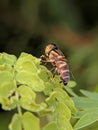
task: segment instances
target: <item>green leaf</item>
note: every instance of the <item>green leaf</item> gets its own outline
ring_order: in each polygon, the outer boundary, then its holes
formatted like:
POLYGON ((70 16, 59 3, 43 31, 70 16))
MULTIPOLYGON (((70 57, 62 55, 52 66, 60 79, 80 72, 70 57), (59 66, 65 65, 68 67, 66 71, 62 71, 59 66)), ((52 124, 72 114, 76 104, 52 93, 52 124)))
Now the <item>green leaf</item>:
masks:
POLYGON ((29 100, 30 101, 35 100, 36 96, 36 95, 32 90, 30 87, 23 85, 22 85, 17 89, 19 90, 17 90, 20 96, 22 97, 26 97, 28 101, 29 100))
POLYGON ((8 70, 13 71, 13 67, 17 59, 14 55, 10 55, 6 53, 0 53, 0 71, 8 70))
POLYGON ((77 97, 73 98, 77 108, 84 110, 86 109, 87 111, 87 109, 98 108, 98 101, 96 99, 92 99, 83 97, 77 97))
POLYGON ((35 73, 37 72, 37 68, 33 62, 33 61, 28 60, 30 59, 24 59, 24 61, 22 57, 21 59, 18 59, 16 64, 15 69, 18 71, 24 71, 28 72, 35 73))
POLYGON ((57 125, 55 121, 53 121, 49 123, 42 129, 45 130, 59 130, 57 127, 57 125))
POLYGON ((44 84, 43 80, 40 79, 37 74, 35 74, 23 71, 21 71, 16 75, 16 79, 20 84, 24 84, 30 87, 35 91, 39 92, 43 91, 45 87, 44 84))
POLYGON ((67 86, 71 88, 75 87, 76 86, 76 82, 75 81, 71 81, 67 83, 69 84, 67 86))
POLYGON ((43 107, 43 109, 38 111, 37 112, 39 116, 46 116, 50 114, 51 114, 52 110, 49 108, 43 107))
POLYGON ((72 89, 68 87, 64 87, 64 88, 68 93, 69 94, 74 97, 77 97, 78 96, 72 89))
POLYGON ((88 91, 82 90, 81 92, 87 97, 74 97, 73 99, 76 105, 76 107, 81 111, 78 111, 76 117, 79 118, 80 118, 77 123, 76 123, 74 127, 76 128, 74 129, 79 129, 89 125, 97 121, 98 119, 98 102, 97 100, 98 94, 94 92, 95 93, 92 93, 88 91))
MULTIPOLYGON (((40 130, 40 128, 39 119, 31 113, 29 112, 25 112, 23 115, 22 122, 24 130, 40 130)), ((15 129, 14 128, 14 130, 15 130, 15 129)))
POLYGON ((22 119, 20 115, 16 114, 15 114, 12 119, 11 124, 10 122, 9 129, 12 130, 22 130, 22 119))
POLYGON ((11 65, 15 64, 17 58, 16 57, 16 56, 5 53, 0 53, 0 64, 5 64, 3 63, 11 65))
POLYGON ((73 101, 63 89, 59 88, 55 88, 55 89, 46 100, 47 102, 48 103, 52 105, 55 101, 56 98, 58 101, 63 103, 67 105, 68 107, 72 112, 74 115, 76 113, 76 109, 74 105, 74 102, 73 101))
POLYGON ((29 54, 25 53, 21 53, 21 54, 16 63, 15 69, 18 71, 24 71, 34 73, 36 73, 38 69, 37 68, 38 64, 40 64, 40 60, 37 58, 36 58, 29 54))
POLYGON ((40 112, 46 109, 46 105, 47 104, 43 103, 38 104, 34 102, 36 101, 32 101, 32 102, 27 99, 26 97, 22 97, 20 100, 22 108, 23 108, 30 111, 39 113, 40 112))
POLYGON ((12 120, 9 126, 9 129, 12 130, 40 130, 39 125, 39 119, 33 115, 33 114, 29 112, 26 112, 22 115, 24 116, 21 116, 17 114, 14 115, 12 120))
POLYGON ((47 69, 45 66, 40 65, 38 69, 38 73, 37 71, 39 77, 45 82, 46 82, 48 81, 49 83, 50 77, 52 77, 52 73, 48 70, 47 69))
POLYGON ((93 123, 97 121, 98 119, 98 108, 97 110, 97 114, 96 112, 92 112, 88 113, 88 112, 84 114, 76 124, 75 123, 74 129, 77 130, 78 130, 93 123))
POLYGON ((67 105, 64 104, 59 102, 56 109, 57 109, 57 111, 60 115, 64 116, 68 119, 66 120, 70 120, 71 116, 71 112, 69 108, 68 109, 67 105), (61 113, 62 114, 60 114, 60 113, 61 113))
POLYGON ((16 98, 15 96, 11 96, 10 98, 6 97, 4 97, 0 98, 0 102, 2 106, 2 109, 6 110, 10 110, 16 108, 17 103, 16 98))
POLYGON ((57 123, 58 129, 61 130, 72 130, 72 127, 70 121, 71 116, 71 112, 69 108, 64 104, 60 102, 57 103, 54 113, 55 112, 54 116, 56 116, 54 118, 57 123))
POLYGON ((74 104, 72 100, 71 99, 63 89, 59 88, 54 88, 54 90, 46 100, 46 101, 48 104, 48 105, 52 107, 53 112, 52 117, 53 115, 53 120, 56 121, 57 127, 58 125, 58 130, 72 130, 72 127, 70 122, 71 116, 71 110, 75 115, 76 110, 74 106, 74 104))
POLYGON ((15 90, 16 88, 16 84, 13 78, 13 75, 8 71, 3 71, 1 72, 0 73, 0 97, 4 97, 7 96, 7 97, 11 95, 15 90))
POLYGON ((49 82, 45 82, 45 86, 44 93, 46 95, 50 95, 52 93, 55 86, 52 86, 54 85, 49 82))
POLYGON ((81 93, 87 97, 89 97, 91 99, 98 100, 98 93, 94 92, 90 92, 85 90, 80 90, 81 93))
POLYGON ((18 94, 20 95, 20 99, 21 107, 22 107, 27 110, 35 112, 44 113, 42 114, 47 113, 49 113, 49 110, 46 110, 46 104, 42 102, 42 103, 38 104, 34 101, 36 100, 36 95, 30 87, 23 85, 21 85, 18 89, 18 94))

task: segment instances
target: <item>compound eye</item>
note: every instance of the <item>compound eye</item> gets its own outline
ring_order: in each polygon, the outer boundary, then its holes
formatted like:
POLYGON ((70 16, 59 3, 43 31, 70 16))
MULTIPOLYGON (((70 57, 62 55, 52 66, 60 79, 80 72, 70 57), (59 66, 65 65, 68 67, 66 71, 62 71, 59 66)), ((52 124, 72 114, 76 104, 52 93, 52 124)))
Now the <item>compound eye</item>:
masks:
POLYGON ((55 46, 53 49, 57 49, 59 48, 55 46))
POLYGON ((53 46, 53 50, 58 49, 58 48, 54 43, 53 46))
POLYGON ((53 46, 56 46, 56 44, 52 43, 53 46))

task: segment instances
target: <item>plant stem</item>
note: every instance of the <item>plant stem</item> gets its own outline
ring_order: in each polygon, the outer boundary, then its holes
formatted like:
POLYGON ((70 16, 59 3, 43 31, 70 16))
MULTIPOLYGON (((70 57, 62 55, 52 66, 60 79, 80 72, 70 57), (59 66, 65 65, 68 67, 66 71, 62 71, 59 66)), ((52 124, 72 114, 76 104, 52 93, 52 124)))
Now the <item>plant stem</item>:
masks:
MULTIPOLYGON (((22 110, 20 104, 21 103, 18 103, 17 106, 17 110, 20 116, 22 116, 22 110)), ((19 102, 19 96, 16 90, 16 98, 18 102, 19 102)))

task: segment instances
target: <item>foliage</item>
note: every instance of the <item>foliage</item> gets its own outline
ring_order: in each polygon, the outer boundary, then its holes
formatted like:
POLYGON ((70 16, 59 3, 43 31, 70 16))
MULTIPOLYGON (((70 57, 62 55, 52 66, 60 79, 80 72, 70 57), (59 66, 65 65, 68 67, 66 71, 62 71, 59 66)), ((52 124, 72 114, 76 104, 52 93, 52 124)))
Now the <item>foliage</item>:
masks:
MULTIPOLYGON (((68 129, 69 130, 73 129, 71 124, 70 121, 71 117, 76 113, 76 108, 75 108, 73 100, 68 95, 62 88, 64 85, 59 83, 60 80, 57 75, 54 79, 52 73, 48 70, 47 70, 45 66, 41 65, 40 64, 40 59, 38 59, 29 54, 25 53, 21 53, 21 54, 18 59, 13 55, 10 55, 6 53, 1 53, 0 56, 0 102, 2 106, 2 109, 6 111, 9 110, 17 109, 17 113, 13 114, 12 120, 9 126, 9 130, 23 130, 21 129, 28 130, 33 130, 31 129, 38 130, 42 129, 45 130, 53 129, 62 130, 68 129), (41 123, 41 119, 39 119, 43 117, 46 118, 46 119, 48 123, 41 128, 40 123, 41 123)), ((71 82, 70 85, 71 87, 71 82)))
POLYGON ((87 97, 80 97, 75 94, 72 89, 77 84, 73 81, 70 81, 67 86, 64 86, 62 82, 61 84, 60 81, 59 76, 55 75, 54 79, 52 73, 44 66, 40 64, 40 59, 37 58, 29 54, 25 53, 21 53, 21 54, 18 59, 13 55, 10 55, 6 53, 1 53, 0 56, 0 104, 2 105, 2 109, 6 111, 10 111, 16 109, 17 111, 13 116, 11 121, 9 125, 9 130, 42 130, 77 130, 89 125, 95 122, 98 118, 98 105, 97 100, 98 94, 82 90, 80 91, 87 97), (42 124, 42 118, 47 121, 44 124, 44 126, 39 124, 42 124), (69 95, 73 95, 73 99, 72 99, 69 95), (76 107, 75 109, 74 103, 75 101, 76 107), (71 123, 75 120, 76 120, 75 123, 71 123))
POLYGON ((79 110, 77 113, 76 117, 79 118, 80 118, 75 125, 74 128, 76 130, 80 129, 93 123, 97 121, 98 121, 98 93, 94 93, 96 92, 92 93, 84 90, 81 90, 81 93, 86 97, 81 96, 83 97, 75 97, 74 99, 76 106, 79 110))

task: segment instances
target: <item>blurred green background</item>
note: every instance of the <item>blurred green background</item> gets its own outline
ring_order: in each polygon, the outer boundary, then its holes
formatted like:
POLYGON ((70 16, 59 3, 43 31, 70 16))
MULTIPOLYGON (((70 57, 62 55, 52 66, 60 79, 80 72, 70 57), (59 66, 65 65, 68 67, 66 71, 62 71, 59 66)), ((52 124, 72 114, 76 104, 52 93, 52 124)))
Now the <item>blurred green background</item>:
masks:
MULTIPOLYGON (((98 91, 98 54, 98 40, 97 36, 98 32, 98 1, 96 0, 59 0, 0 0, 0 52, 5 52, 16 55, 18 57, 20 53, 24 51, 33 55, 39 57, 44 53, 44 49, 47 44, 53 42, 59 46, 59 47, 64 53, 68 60, 68 63, 70 67, 71 74, 71 78, 77 82, 77 86, 74 90, 78 93, 79 89, 86 89, 92 91, 98 91)), ((0 117, 0 129, 7 130, 7 124, 12 115, 5 113, 1 110, 0 117)))

